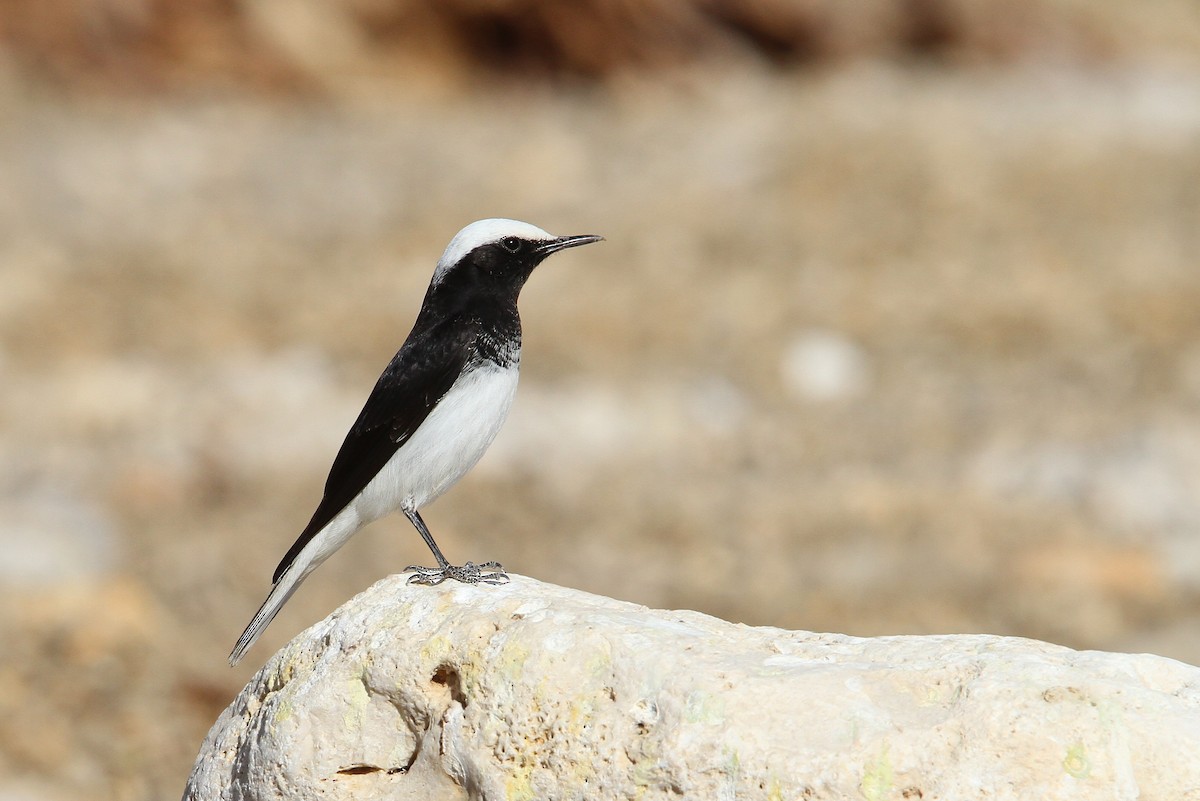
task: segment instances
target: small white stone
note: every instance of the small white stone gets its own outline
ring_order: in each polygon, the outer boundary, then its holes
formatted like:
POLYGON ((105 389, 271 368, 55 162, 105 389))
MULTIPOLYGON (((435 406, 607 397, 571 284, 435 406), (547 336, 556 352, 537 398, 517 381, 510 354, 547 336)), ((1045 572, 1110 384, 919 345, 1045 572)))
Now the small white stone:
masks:
POLYGON ((781 374, 786 391, 799 400, 818 402, 832 402, 849 400, 862 395, 871 387, 871 371, 869 361, 862 348, 840 333, 832 330, 812 330, 796 335, 786 348, 781 361, 781 374))

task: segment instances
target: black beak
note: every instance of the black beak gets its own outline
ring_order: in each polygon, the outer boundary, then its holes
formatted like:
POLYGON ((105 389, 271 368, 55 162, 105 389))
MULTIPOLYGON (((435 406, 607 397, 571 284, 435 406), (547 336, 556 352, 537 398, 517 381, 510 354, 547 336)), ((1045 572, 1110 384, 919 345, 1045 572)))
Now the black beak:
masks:
POLYGON ((538 245, 535 250, 539 255, 546 256, 555 252, 566 249, 601 241, 605 238, 598 235, 575 235, 559 237, 538 245))

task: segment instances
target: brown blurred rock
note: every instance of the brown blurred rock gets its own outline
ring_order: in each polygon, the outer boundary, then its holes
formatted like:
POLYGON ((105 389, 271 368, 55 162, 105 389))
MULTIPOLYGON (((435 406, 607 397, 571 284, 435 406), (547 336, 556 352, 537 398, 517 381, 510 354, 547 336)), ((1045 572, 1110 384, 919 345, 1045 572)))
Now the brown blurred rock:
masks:
POLYGON ((1017 581, 1036 588, 1052 587, 1061 590, 1107 596, 1129 601, 1148 603, 1160 601, 1168 588, 1168 578, 1157 555, 1145 547, 1118 546, 1094 542, 1055 542, 1036 544, 1018 558, 1015 570, 1017 581))
POLYGON ((1200 36, 1200 11, 1176 0, 1154 0, 1155 9, 1131 15, 1115 3, 1094 7, 1063 0, 1022 0, 1003 4, 978 0, 872 0, 845 4, 836 0, 592 0, 563 4, 550 0, 404 0, 305 0, 301 2, 209 0, 89 0, 10 0, 0 16, 0 40, 29 75, 64 87, 136 90, 236 85, 268 90, 346 92, 372 81, 410 89, 413 84, 446 87, 476 77, 519 76, 607 77, 629 69, 652 69, 741 54, 772 63, 817 63, 850 58, 928 58, 973 63, 1046 59, 1092 62, 1163 47, 1193 59, 1200 36), (1174 16, 1174 25, 1145 22, 1174 16))
POLYGON ((83 668, 132 650, 139 650, 162 631, 161 610, 139 582, 125 577, 103 582, 81 582, 63 585, 53 590, 12 596, 9 600, 11 617, 32 631, 52 634, 58 657, 83 668))

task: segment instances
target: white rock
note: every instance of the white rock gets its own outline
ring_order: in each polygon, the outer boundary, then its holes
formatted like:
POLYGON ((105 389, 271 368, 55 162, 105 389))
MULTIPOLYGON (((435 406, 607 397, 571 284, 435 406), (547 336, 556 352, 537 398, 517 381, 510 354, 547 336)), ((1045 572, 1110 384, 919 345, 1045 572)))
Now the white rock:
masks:
POLYGON ((820 799, 1200 799, 1200 669, 1157 656, 1081 652, 1034 641, 993 636, 910 636, 867 639, 736 625, 693 612, 659 611, 516 577, 505 587, 409 587, 400 576, 382 581, 300 636, 267 663, 219 719, 200 750, 184 799, 820 799))
POLYGON ((862 348, 838 332, 830 330, 814 330, 799 334, 789 343, 783 355, 780 367, 784 386, 791 395, 799 400, 819 402, 845 401, 860 396, 868 390, 871 382, 871 368, 867 357, 862 348))

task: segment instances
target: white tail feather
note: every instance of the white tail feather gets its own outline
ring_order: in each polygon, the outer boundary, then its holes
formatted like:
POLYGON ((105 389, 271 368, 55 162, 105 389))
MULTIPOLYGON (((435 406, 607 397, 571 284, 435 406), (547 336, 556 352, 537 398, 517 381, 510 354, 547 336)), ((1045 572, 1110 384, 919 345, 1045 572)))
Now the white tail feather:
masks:
POLYGON ((279 581, 274 584, 269 594, 237 641, 228 658, 231 666, 236 665, 243 657, 246 652, 256 641, 308 574, 296 570, 297 566, 294 562, 280 577, 279 581))
POLYGON ((268 595, 238 640, 229 656, 230 666, 236 665, 255 642, 307 576, 321 564, 360 528, 362 524, 352 503, 326 525, 299 553, 274 584, 268 595))

